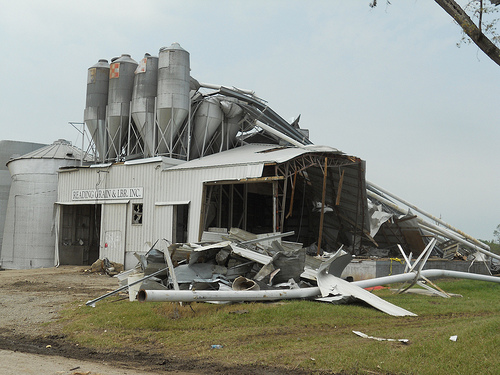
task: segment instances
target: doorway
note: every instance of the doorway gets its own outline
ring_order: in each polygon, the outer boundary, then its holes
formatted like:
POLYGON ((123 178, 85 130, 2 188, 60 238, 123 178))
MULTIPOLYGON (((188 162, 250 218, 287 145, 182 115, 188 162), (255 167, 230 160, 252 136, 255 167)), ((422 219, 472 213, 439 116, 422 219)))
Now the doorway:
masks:
POLYGON ((101 204, 85 204, 83 205, 61 205, 62 212, 61 217, 61 230, 59 238, 59 261, 61 265, 90 265, 99 258, 99 249, 101 218, 101 204))

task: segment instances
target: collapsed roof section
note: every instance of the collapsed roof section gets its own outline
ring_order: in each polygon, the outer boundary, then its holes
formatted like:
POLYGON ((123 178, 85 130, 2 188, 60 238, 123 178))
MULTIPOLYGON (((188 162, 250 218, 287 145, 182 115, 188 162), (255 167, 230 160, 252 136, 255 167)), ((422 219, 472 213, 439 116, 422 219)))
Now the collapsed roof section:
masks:
POLYGON ((358 158, 346 155, 333 148, 321 146, 294 147, 264 144, 249 144, 247 145, 168 168, 170 172, 188 169, 211 170, 205 179, 203 204, 200 230, 208 231, 212 228, 227 228, 238 227, 253 233, 282 232, 295 232, 293 241, 301 243, 305 246, 315 245, 328 251, 334 251, 343 245, 354 253, 359 253, 362 236, 369 236, 369 227, 365 180, 365 162, 358 158), (225 169, 226 173, 222 179, 217 169, 225 169), (236 170, 231 175, 227 174, 229 168, 236 170))
POLYGON ((186 154, 188 160, 213 154, 249 143, 284 144, 301 147, 313 144, 308 138, 307 131, 300 129, 298 125, 298 119, 290 124, 268 106, 266 102, 247 90, 243 90, 208 84, 198 83, 199 89, 192 94, 192 116, 182 129, 179 145, 185 145, 185 149, 180 148, 176 149, 180 155, 186 154))
POLYGON ((370 216, 370 222, 371 232, 379 248, 385 250, 377 255, 386 256, 398 253, 397 245, 402 245, 407 254, 419 255, 432 238, 436 238, 437 242, 435 249, 435 255, 449 259, 466 259, 472 256, 480 260, 484 259, 479 253, 500 260, 500 256, 491 252, 489 246, 414 205, 373 183, 367 181, 367 193, 370 216))

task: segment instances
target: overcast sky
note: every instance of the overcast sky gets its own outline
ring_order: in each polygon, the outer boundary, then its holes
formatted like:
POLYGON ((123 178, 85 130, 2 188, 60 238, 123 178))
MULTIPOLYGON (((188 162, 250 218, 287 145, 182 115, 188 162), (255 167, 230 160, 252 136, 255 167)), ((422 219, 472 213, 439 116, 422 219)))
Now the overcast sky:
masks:
POLYGON ((199 81, 251 89, 286 120, 301 114, 300 126, 309 130, 314 144, 328 145, 367 161, 367 180, 385 188, 476 238, 492 240, 495 227, 500 223, 500 104, 500 69, 473 45, 455 46, 461 39, 460 29, 434 1, 393 1, 388 8, 382 0, 376 9, 370 9, 368 0, 349 1, 329 0, 178 1, 145 0, 139 1, 0 0, 0 112, 1 116, 0 139, 51 143, 60 137, 81 145, 79 134, 68 122, 82 122, 85 103, 87 69, 101 58, 109 59, 127 52, 138 62, 146 52, 157 55, 160 48, 177 42, 190 53, 191 75, 199 81))

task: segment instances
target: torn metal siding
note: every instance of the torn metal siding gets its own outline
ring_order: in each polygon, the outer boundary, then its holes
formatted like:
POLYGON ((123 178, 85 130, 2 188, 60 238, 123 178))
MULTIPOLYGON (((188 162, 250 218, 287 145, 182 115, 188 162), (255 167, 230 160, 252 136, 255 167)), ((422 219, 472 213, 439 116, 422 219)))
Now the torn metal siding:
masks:
POLYGON ((305 180, 304 186, 307 191, 307 195, 311 202, 310 225, 314 228, 320 228, 320 233, 316 234, 317 241, 326 251, 331 251, 343 244, 350 248, 354 255, 358 253, 362 237, 369 237, 369 218, 366 200, 365 163, 361 159, 340 154, 322 153, 310 153, 296 158, 288 163, 281 164, 280 169, 284 171, 288 167, 287 176, 288 180, 293 181, 297 173, 305 180), (323 185, 324 187, 324 210, 323 219, 320 218, 323 205, 323 185), (325 171, 325 161, 327 166, 325 171))
POLYGON ((375 239, 380 248, 390 249, 396 246, 396 244, 401 244, 409 252, 413 253, 413 255, 417 256, 422 252, 425 247, 426 243, 423 238, 423 234, 414 215, 405 215, 398 218, 397 215, 383 224, 375 237, 375 239))

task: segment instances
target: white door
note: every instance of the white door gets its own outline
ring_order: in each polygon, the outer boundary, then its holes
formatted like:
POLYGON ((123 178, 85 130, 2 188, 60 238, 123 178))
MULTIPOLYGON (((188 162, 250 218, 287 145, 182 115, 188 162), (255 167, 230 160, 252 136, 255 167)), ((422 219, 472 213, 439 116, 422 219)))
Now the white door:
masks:
POLYGON ((154 231, 154 237, 153 241, 165 239, 172 243, 172 227, 173 205, 156 205, 154 215, 154 224, 155 222, 154 231))
POLYGON ((127 203, 122 204, 103 204, 101 239, 100 254, 101 259, 107 258, 110 261, 124 264, 125 259, 125 255, 127 212, 127 203))

